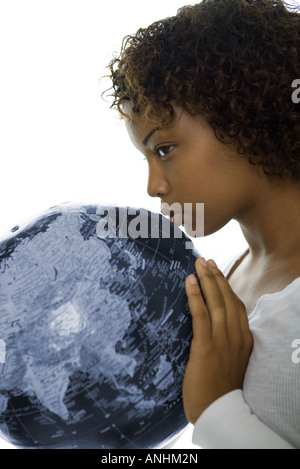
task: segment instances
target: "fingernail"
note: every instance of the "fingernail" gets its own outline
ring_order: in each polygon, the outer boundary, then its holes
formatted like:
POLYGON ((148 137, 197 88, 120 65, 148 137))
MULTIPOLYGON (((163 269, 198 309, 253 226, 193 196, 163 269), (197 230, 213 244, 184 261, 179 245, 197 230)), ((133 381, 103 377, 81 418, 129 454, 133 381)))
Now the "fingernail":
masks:
POLYGON ((214 260, 213 261, 212 259, 208 261, 208 264, 213 267, 217 267, 217 265, 214 260))
POLYGON ((189 277, 189 281, 191 285, 196 285, 197 283, 197 281, 195 276, 194 274, 189 277))
POLYGON ((204 258, 200 258, 200 264, 201 262, 202 266, 207 267, 207 263, 205 259, 204 258))

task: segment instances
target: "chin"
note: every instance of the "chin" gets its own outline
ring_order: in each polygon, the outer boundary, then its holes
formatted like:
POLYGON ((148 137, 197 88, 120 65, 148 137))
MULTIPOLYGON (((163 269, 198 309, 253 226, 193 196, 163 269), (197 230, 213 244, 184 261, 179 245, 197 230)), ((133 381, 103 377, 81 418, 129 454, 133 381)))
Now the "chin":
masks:
POLYGON ((192 238, 201 238, 209 236, 215 233, 224 227, 227 224, 214 226, 209 225, 208 226, 206 222, 203 227, 197 227, 188 223, 184 223, 181 228, 184 228, 185 233, 192 238))
POLYGON ((203 231, 203 227, 200 229, 196 230, 196 226, 194 229, 191 225, 192 224, 185 223, 180 227, 183 228, 185 232, 189 237, 194 238, 200 238, 206 236, 205 232, 203 231))

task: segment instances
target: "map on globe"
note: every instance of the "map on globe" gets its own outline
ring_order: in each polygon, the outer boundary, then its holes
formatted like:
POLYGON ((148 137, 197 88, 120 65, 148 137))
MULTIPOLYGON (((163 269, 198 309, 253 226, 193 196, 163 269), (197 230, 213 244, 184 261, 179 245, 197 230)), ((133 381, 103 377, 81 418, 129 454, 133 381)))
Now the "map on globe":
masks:
MULTIPOLYGON (((181 388, 192 335, 191 321, 184 289, 184 282, 187 275, 194 271, 195 252, 185 248, 185 234, 180 238, 174 235, 178 229, 172 226, 170 236, 164 237, 160 224, 158 237, 148 237, 134 239, 123 233, 135 216, 128 216, 126 225, 118 223, 116 236, 99 237, 99 223, 107 221, 98 206, 63 204, 51 209, 25 226, 13 228, 9 236, 0 242, 0 337, 2 348, 0 367, 0 436, 18 447, 35 448, 153 448, 180 432, 187 424, 182 407, 181 388)), ((117 215, 128 215, 128 208, 117 207, 117 215)), ((151 214, 142 208, 138 213, 147 221, 151 214)), ((155 221, 151 218, 152 223, 161 223, 161 214, 155 221)))

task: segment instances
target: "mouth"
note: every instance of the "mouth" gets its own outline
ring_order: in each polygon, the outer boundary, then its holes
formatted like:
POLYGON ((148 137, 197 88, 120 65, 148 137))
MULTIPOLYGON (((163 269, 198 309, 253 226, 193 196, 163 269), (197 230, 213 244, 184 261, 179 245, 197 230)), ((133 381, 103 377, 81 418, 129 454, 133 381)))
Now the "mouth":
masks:
POLYGON ((169 218, 171 224, 174 225, 178 226, 182 225, 183 221, 182 213, 180 212, 176 212, 172 210, 168 211, 163 211, 162 209, 161 213, 168 218, 169 218))
POLYGON ((181 226, 183 223, 183 219, 182 206, 180 203, 176 203, 170 204, 163 202, 161 205, 161 213, 168 218, 169 218, 171 224, 177 226, 181 226))
POLYGON ((194 208, 194 204, 190 203, 188 204, 184 204, 184 208, 182 211, 182 204, 178 203, 170 205, 166 203, 162 203, 161 208, 161 213, 168 218, 170 222, 173 226, 182 227, 190 236, 195 237, 204 237, 204 203, 196 203, 196 208, 194 208))
POLYGON ((170 214, 170 221, 174 226, 174 211, 171 211, 170 214))

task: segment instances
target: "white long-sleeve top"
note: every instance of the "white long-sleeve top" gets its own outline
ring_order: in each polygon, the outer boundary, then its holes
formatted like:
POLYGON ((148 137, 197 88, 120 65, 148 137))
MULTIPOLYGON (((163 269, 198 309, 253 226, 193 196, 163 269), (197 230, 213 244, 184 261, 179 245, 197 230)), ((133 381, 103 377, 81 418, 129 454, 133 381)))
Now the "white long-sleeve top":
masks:
MULTIPOLYGON (((260 297, 254 309, 249 316, 249 322, 254 341, 254 346, 249 361, 242 390, 236 390, 223 396, 211 404, 198 419, 193 429, 193 443, 204 448, 221 449, 232 449, 263 448, 267 449, 300 448, 300 276, 281 291, 273 294, 266 294, 260 297)), ((226 277, 234 264, 241 256, 241 254, 220 268, 226 277)))

